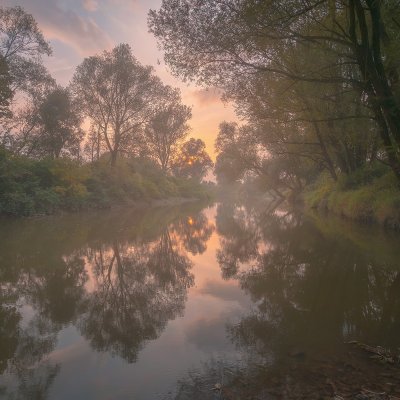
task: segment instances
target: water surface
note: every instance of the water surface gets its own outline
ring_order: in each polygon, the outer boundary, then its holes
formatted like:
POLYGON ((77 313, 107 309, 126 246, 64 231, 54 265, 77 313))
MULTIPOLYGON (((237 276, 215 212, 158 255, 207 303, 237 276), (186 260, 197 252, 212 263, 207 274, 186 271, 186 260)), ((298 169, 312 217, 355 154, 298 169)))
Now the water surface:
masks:
POLYGON ((400 249, 398 236, 386 234, 379 229, 351 224, 332 218, 277 211, 267 207, 232 203, 209 207, 193 204, 176 207, 135 210, 119 210, 36 219, 2 220, 0 228, 0 397, 8 399, 237 399, 333 398, 336 394, 348 399, 366 390, 379 391, 400 395, 400 379, 396 356, 400 341, 400 249), (382 347, 380 359, 364 345, 382 347))

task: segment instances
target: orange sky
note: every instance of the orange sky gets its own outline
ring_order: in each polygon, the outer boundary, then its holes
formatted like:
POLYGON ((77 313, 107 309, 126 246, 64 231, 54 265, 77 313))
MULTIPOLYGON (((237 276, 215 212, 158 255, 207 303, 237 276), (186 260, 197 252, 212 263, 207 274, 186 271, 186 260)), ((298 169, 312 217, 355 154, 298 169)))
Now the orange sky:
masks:
POLYGON ((149 8, 158 9, 162 0, 1 0, 5 6, 13 6, 20 5, 34 16, 45 36, 50 42, 53 49, 53 56, 44 62, 59 84, 67 85, 73 74, 75 67, 81 62, 83 58, 100 52, 105 49, 109 49, 119 43, 128 43, 132 48, 134 54, 141 63, 153 66, 158 76, 166 83, 181 89, 184 103, 192 107, 193 119, 189 122, 192 128, 190 136, 203 139, 207 145, 207 150, 214 160, 214 140, 218 132, 219 123, 225 120, 235 120, 235 115, 232 106, 222 104, 217 90, 213 89, 208 90, 184 84, 170 74, 163 60, 163 54, 158 50, 155 38, 148 32, 147 23, 147 15, 149 8))

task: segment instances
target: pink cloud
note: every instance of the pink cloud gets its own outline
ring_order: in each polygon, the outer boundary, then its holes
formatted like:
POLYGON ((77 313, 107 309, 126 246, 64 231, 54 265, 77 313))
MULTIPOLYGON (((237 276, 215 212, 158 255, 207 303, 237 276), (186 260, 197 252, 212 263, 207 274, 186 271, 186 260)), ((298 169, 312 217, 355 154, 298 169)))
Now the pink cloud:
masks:
POLYGON ((68 12, 72 15, 69 16, 69 24, 60 25, 56 23, 54 19, 43 21, 41 24, 42 30, 47 38, 59 40, 67 44, 84 56, 95 53, 102 50, 111 48, 113 46, 113 42, 106 32, 101 30, 94 20, 90 18, 84 18, 72 12, 68 12))
MULTIPOLYGON (((57 1, 51 0, 20 0, 18 3, 34 16, 47 39, 55 39, 65 43, 76 51, 82 56, 86 56, 102 50, 111 48, 113 43, 106 31, 102 30, 92 18, 81 15, 75 9, 67 8, 57 1)), ((92 10, 98 5, 97 0, 83 0, 83 6, 92 10)), ((72 2, 68 5, 78 7, 77 10, 82 6, 81 0, 78 3, 72 2)))
POLYGON ((97 10, 98 8, 98 2, 95 0, 84 0, 83 3, 83 7, 88 11, 93 12, 97 10))
POLYGON ((219 89, 215 88, 211 88, 209 89, 200 89, 192 91, 192 95, 196 100, 200 106, 207 106, 214 103, 219 103, 221 100, 222 93, 219 89))

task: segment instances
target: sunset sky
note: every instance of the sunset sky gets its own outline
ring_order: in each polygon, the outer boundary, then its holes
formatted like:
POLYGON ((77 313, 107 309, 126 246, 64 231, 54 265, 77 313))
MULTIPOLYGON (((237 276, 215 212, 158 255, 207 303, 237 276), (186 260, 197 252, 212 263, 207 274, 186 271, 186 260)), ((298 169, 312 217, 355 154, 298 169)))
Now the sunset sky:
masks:
POLYGON ((184 84, 170 74, 163 60, 163 54, 158 50, 155 38, 148 32, 147 23, 147 15, 149 8, 158 9, 162 0, 21 0, 17 1, 3 0, 2 4, 6 6, 14 6, 19 5, 34 16, 45 36, 50 42, 54 53, 51 58, 45 60, 46 65, 59 84, 67 85, 72 76, 77 65, 81 63, 83 58, 111 48, 120 43, 128 43, 132 48, 134 54, 141 63, 154 66, 157 75, 165 82, 181 89, 184 103, 192 107, 193 117, 190 123, 192 128, 190 136, 201 138, 205 141, 210 154, 214 159, 214 140, 218 132, 218 124, 224 120, 231 120, 236 119, 232 108, 222 103, 216 90, 207 90, 184 84))

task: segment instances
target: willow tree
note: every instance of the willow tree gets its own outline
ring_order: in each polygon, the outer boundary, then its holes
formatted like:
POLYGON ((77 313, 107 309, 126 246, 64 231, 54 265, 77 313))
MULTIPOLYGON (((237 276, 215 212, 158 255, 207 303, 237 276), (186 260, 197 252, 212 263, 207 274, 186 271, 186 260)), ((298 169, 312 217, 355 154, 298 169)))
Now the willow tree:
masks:
POLYGON ((400 180, 400 137, 399 66, 396 60, 400 47, 399 34, 400 6, 397 1, 353 0, 344 1, 322 0, 268 1, 244 0, 212 0, 208 1, 188 0, 163 0, 160 10, 149 12, 149 26, 165 52, 165 58, 175 74, 186 80, 193 80, 202 85, 222 87, 228 96, 234 94, 235 82, 245 77, 252 80, 255 75, 264 76, 277 80, 286 79, 292 85, 307 82, 322 89, 324 85, 338 84, 345 90, 355 91, 360 102, 369 106, 378 125, 386 156, 383 161, 388 162, 396 175, 400 180), (314 58, 305 66, 301 61, 305 51, 311 49, 321 55, 314 58))
POLYGON ((111 165, 115 166, 119 154, 133 151, 145 125, 155 113, 157 102, 166 92, 166 88, 157 77, 153 75, 151 67, 141 65, 133 55, 130 47, 126 44, 120 44, 110 51, 104 51, 102 54, 86 58, 77 68, 72 81, 72 88, 84 114, 90 118, 91 122, 99 128, 109 151, 111 165))

